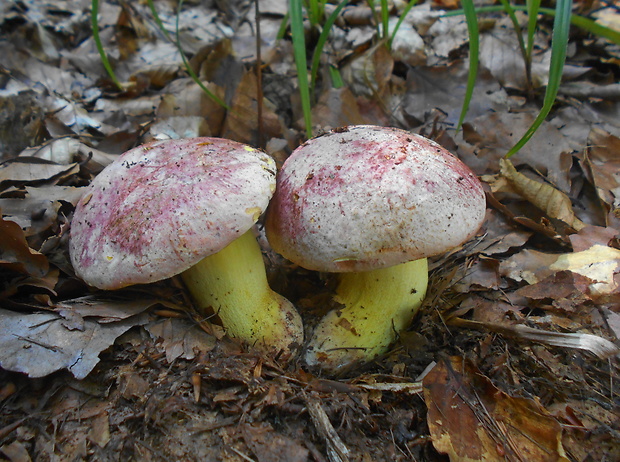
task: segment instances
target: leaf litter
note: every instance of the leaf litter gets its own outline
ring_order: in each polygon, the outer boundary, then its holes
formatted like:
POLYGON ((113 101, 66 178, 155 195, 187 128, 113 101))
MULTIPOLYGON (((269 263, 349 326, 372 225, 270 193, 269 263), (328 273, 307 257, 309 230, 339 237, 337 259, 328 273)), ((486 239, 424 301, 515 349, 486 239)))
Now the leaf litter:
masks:
MULTIPOLYGON (((175 45, 157 28, 146 5, 101 3, 98 21, 106 50, 125 89, 115 90, 105 73, 90 33, 89 1, 72 2, 24 2, 4 4, 1 9, 3 74, 0 84, 0 271, 2 275, 0 323, 0 453, 8 460, 224 460, 229 461, 446 460, 506 460, 613 460, 619 458, 620 436, 617 386, 620 325, 619 99, 613 96, 613 78, 618 76, 617 50, 604 41, 575 36, 557 111, 510 164, 501 158, 537 115, 537 105, 528 97, 511 27, 496 18, 483 22, 481 71, 463 132, 455 131, 467 74, 467 34, 463 17, 441 18, 428 2, 413 8, 391 53, 377 44, 372 12, 364 3, 347 7, 333 29, 323 60, 341 71, 345 87, 335 88, 327 74, 319 76, 313 119, 317 131, 348 124, 397 125, 432 137, 454 152, 486 182, 489 207, 483 230, 469 244, 431 262, 431 286, 422 312, 390 352, 346 377, 321 377, 297 362, 285 367, 227 338, 216 319, 199 317, 177 279, 113 293, 92 290, 75 278, 66 253, 71 214, 84 186, 121 152, 148 140, 196 136, 221 136, 264 147, 280 162, 305 138, 289 38, 276 39, 287 4, 284 0, 261 1, 263 100, 256 88, 256 19, 248 2, 211 2, 185 5, 179 21, 182 47, 201 82, 231 106, 229 112, 207 97, 188 76, 175 45), (264 118, 259 125, 256 116, 259 104, 264 118)), ((300 308, 310 328, 330 295, 330 281, 289 264, 265 248, 272 284, 300 308)), ((155 3, 168 35, 175 34, 176 11, 166 2, 155 3)), ((548 58, 548 34, 536 36, 536 59, 543 64, 548 58)), ((533 67, 534 90, 546 80, 544 65, 533 67)), ((601 9, 599 22, 614 19, 601 9)), ((455 8, 454 2, 439 2, 440 7, 455 8)))

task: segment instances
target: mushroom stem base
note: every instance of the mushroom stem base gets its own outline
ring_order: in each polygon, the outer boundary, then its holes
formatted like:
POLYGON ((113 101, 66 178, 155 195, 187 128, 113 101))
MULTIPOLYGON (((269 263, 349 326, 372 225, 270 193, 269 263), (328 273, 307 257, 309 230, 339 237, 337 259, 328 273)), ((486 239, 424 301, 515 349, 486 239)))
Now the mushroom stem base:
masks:
POLYGON ((320 322, 314 332, 306 353, 306 362, 312 366, 317 366, 331 373, 343 372, 355 366, 368 361, 385 352, 396 339, 399 333, 406 329, 417 312, 425 296, 428 282, 428 267, 426 258, 394 266, 372 271, 353 273, 342 273, 334 300, 344 306, 327 314, 320 322))
POLYGON ((251 230, 217 253, 205 258, 182 274, 182 279, 195 301, 198 310, 203 313, 213 312, 218 315, 228 335, 272 353, 281 353, 281 359, 285 360, 291 358, 303 342, 303 328, 300 315, 288 300, 270 289, 267 279, 261 250, 251 230))

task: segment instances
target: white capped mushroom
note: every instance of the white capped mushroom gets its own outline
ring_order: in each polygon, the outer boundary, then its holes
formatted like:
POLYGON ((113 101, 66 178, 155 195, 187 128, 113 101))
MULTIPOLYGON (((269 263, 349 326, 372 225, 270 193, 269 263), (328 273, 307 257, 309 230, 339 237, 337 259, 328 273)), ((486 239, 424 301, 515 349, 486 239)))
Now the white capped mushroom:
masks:
POLYGON ((342 273, 334 300, 344 306, 328 314, 318 325, 306 351, 306 363, 336 372, 369 360, 384 352, 395 339, 411 322, 425 295, 427 283, 427 257, 446 252, 471 238, 482 224, 486 203, 481 183, 468 167, 435 142, 399 129, 373 126, 349 126, 310 140, 297 148, 284 164, 278 178, 277 190, 268 209, 266 220, 267 237, 275 250, 298 265, 311 270, 342 273))
POLYGON ((103 170, 87 188, 76 208, 71 227, 70 254, 76 274, 88 284, 103 289, 118 289, 132 284, 149 283, 180 274, 201 310, 210 309, 217 313, 229 335, 272 352, 281 352, 285 358, 290 357, 303 340, 301 318, 290 302, 271 290, 267 282, 261 251, 251 229, 265 209, 275 189, 275 162, 268 155, 247 145, 219 138, 190 138, 149 143, 128 151, 103 170))

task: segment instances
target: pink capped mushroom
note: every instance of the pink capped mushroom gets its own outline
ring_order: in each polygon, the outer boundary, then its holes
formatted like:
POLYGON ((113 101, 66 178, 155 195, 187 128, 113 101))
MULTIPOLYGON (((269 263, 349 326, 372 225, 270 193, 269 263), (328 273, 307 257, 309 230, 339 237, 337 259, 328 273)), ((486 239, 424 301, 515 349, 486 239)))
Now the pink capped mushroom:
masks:
POLYGON ((150 283, 180 274, 200 310, 216 312, 229 335, 273 353, 281 353, 283 358, 290 358, 303 340, 303 330, 300 316, 288 300, 271 290, 267 281, 261 250, 252 232, 253 226, 266 208, 275 188, 276 167, 273 159, 264 152, 234 141, 216 138, 193 138, 154 142, 137 147, 125 153, 101 172, 87 188, 76 208, 71 227, 70 255, 76 274, 88 284, 101 289, 117 289, 134 284, 150 283))
POLYGON ((266 214, 266 232, 272 248, 291 261, 310 270, 341 273, 334 299, 341 307, 329 313, 319 322, 308 345, 305 358, 307 363, 333 373, 344 371, 384 353, 400 333, 410 325, 425 296, 428 280, 427 258, 450 250, 473 237, 481 225, 485 214, 486 202, 481 183, 468 167, 435 142, 399 129, 373 126, 350 126, 336 130, 308 141, 295 150, 283 165, 278 177, 278 187, 266 214))

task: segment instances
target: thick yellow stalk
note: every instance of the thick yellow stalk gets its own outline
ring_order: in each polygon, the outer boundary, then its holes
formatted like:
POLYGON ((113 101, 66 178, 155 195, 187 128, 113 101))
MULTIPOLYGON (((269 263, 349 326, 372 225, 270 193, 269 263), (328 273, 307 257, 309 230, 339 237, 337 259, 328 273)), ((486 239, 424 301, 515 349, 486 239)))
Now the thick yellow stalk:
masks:
POLYGON ((428 282, 428 269, 426 258, 382 269, 355 273, 342 273, 334 300, 343 305, 341 309, 335 309, 323 318, 315 330, 306 353, 306 360, 309 365, 314 365, 332 373, 336 373, 368 361, 385 352, 396 339, 398 334, 408 327, 424 299, 428 282))
POLYGON ((261 250, 251 230, 217 253, 207 257, 183 273, 182 278, 201 312, 213 311, 219 316, 228 335, 272 353, 281 353, 281 358, 286 359, 291 358, 303 342, 303 330, 301 318, 293 305, 285 298, 273 291, 268 284, 261 250))

